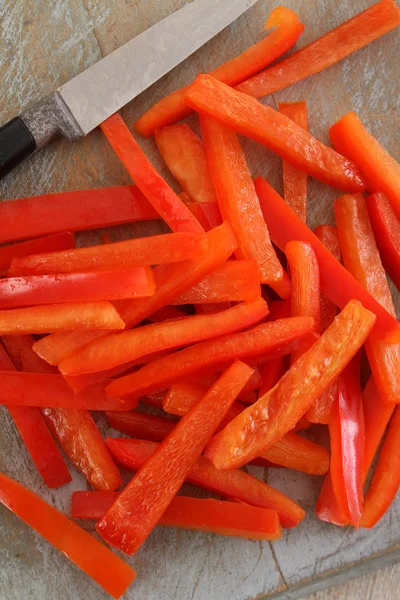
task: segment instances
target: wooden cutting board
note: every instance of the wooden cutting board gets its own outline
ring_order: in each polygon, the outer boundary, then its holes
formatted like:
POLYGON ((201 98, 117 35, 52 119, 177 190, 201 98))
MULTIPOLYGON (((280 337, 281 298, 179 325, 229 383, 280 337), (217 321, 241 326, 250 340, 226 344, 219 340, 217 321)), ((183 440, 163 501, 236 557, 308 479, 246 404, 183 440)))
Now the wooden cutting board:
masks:
MULTIPOLYGON (((286 493, 308 510, 307 517, 297 529, 285 531, 282 539, 271 544, 175 530, 156 529, 134 558, 129 560, 140 574, 125 598, 153 600, 242 600, 269 597, 296 598, 374 567, 391 563, 400 558, 400 500, 395 503, 376 529, 370 532, 336 528, 316 520, 312 511, 322 479, 273 468, 268 475, 255 467, 253 472, 286 493)), ((0 115, 3 123, 20 109, 44 96, 97 60, 185 4, 184 0, 0 0, 0 115)), ((307 100, 311 132, 327 143, 327 128, 349 110, 355 109, 371 131, 396 158, 400 159, 398 143, 400 128, 399 32, 392 32, 339 64, 265 100, 274 106, 279 101, 307 100)), ((96 600, 109 597, 62 556, 4 508, 0 508, 0 598, 6 600, 38 599, 67 600, 82 598, 96 600)), ((130 183, 128 176, 98 130, 74 146, 62 140, 37 155, 0 184, 0 199, 10 199, 42 193, 130 183)), ((157 100, 180 85, 188 83, 196 73, 207 70, 232 57, 263 36, 263 26, 269 11, 280 2, 260 0, 253 8, 194 55, 124 109, 123 115, 129 125, 157 100)), ((0 469, 35 490, 53 505, 69 513, 71 491, 87 488, 86 481, 72 468, 74 482, 60 490, 50 491, 43 486, 5 409, 0 409, 0 469)), ((306 27, 298 46, 304 45, 371 4, 371 0, 286 0, 286 5, 297 11, 306 27)), ((281 190, 281 160, 265 149, 247 140, 242 140, 254 175, 261 174, 281 190)), ((337 192, 315 181, 310 181, 309 224, 332 223, 332 202, 337 192)), ((113 239, 158 231, 159 224, 113 228, 113 239)), ((143 147, 163 174, 170 179, 151 141, 143 141, 143 147)), ((97 234, 91 234, 91 241, 97 240, 97 234)), ((196 118, 189 122, 197 128, 196 118)))

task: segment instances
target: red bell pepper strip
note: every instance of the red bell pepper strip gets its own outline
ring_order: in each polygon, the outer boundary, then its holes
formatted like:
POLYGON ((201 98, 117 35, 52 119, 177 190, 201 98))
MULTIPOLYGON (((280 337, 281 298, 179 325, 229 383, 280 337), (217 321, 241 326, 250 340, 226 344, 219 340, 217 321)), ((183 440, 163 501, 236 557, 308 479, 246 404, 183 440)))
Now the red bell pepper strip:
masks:
MULTIPOLYGON (((284 160, 282 165, 283 173, 284 200, 289 204, 302 220, 303 222, 307 222, 307 185, 308 181, 307 174, 299 170, 284 160)), ((307 106, 305 101, 299 102, 280 102, 278 106, 280 112, 296 123, 305 130, 308 130, 308 121, 307 106)))
MULTIPOLYGON (((175 496, 162 516, 158 524, 162 526, 204 531, 217 534, 256 540, 275 540, 281 537, 281 526, 277 512, 262 508, 254 507, 241 503, 195 498, 184 496, 175 496)), ((102 518, 119 496, 119 493, 79 492, 73 492, 72 498, 71 515, 76 518, 84 518, 97 519, 102 518)))
MULTIPOLYGON (((391 314, 395 317, 395 312, 386 277, 375 241, 365 201, 362 195, 345 195, 335 201, 335 213, 339 237, 344 263, 347 269, 368 292, 391 314)), ((387 343, 374 332, 366 342, 366 349, 369 362, 375 381, 384 402, 400 403, 400 345, 387 343)))
MULTIPOLYGON (((97 490, 113 490, 120 486, 122 482, 119 472, 113 461, 102 437, 93 419, 88 411, 63 408, 44 408, 43 414, 48 425, 64 451, 73 463, 83 474, 91 485, 97 490)), ((49 365, 35 354, 32 348, 34 340, 29 336, 10 336, 1 338, 18 369, 32 373, 57 373, 57 369, 49 365)), ((22 410, 32 410, 24 406, 22 410)))
POLYGON ((269 284, 281 297, 288 297, 290 293, 290 282, 282 266, 270 241, 267 227, 264 220, 252 178, 241 146, 236 133, 214 119, 207 116, 201 115, 200 122, 204 145, 213 184, 215 189, 222 218, 230 223, 239 243, 239 247, 236 253, 237 258, 254 261, 259 265, 259 276, 261 283, 269 284))
POLYGON ((120 115, 116 113, 110 117, 100 125, 102 131, 115 152, 123 163, 135 183, 158 213, 174 232, 187 232, 200 233, 205 232, 187 207, 157 171, 141 149, 120 115))
POLYGON ((105 397, 103 384, 96 385, 83 391, 78 394, 74 394, 61 375, 42 373, 33 373, 0 371, 0 404, 16 406, 56 407, 95 410, 128 410, 129 406, 121 399, 105 397))
POLYGON ((320 520, 328 522, 335 525, 343 527, 350 523, 340 509, 334 493, 330 474, 329 472, 326 476, 317 501, 315 509, 316 515, 320 520))
POLYGON ((20 259, 14 259, 9 274, 16 275, 30 275, 83 272, 90 271, 114 271, 155 264, 173 263, 191 259, 195 259, 205 255, 208 249, 207 239, 204 234, 182 233, 173 233, 133 239, 112 243, 57 252, 52 252, 30 256, 20 259))
POLYGON ((147 297, 153 295, 155 287, 151 267, 138 267, 129 270, 76 273, 64 273, 52 275, 34 275, 11 277, 0 280, 0 310, 32 306, 80 302, 96 302, 108 300, 115 300, 147 297))
POLYGON ((375 316, 367 310, 357 300, 352 300, 338 316, 334 322, 309 350, 296 361, 273 389, 244 411, 221 432, 215 436, 208 446, 205 454, 217 468, 236 468, 263 453, 273 445, 295 425, 313 403, 347 365, 362 345, 375 324, 375 316))
POLYGON ((380 453, 373 478, 370 486, 366 495, 363 513, 360 522, 361 527, 371 528, 376 524, 390 506, 395 497, 400 485, 400 409, 397 407, 390 423, 389 428, 380 453))
POLYGON ((163 391, 157 392, 140 397, 140 402, 146 405, 162 409, 162 401, 164 397, 165 393, 164 389, 163 391))
POLYGON ((329 426, 331 445, 331 451, 330 474, 334 493, 340 511, 344 516, 346 520, 357 528, 361 517, 363 501, 363 470, 364 448, 364 426, 362 400, 360 385, 360 357, 355 357, 338 377, 338 394, 337 401, 334 406, 329 426))
POLYGON ((122 330, 125 326, 111 302, 104 302, 78 303, 58 304, 0 311, 0 335, 29 334, 34 334, 74 330, 79 333, 86 330, 122 330))
POLYGON ((362 191, 367 187, 364 179, 356 165, 319 141, 301 127, 282 114, 270 107, 262 104, 256 99, 237 91, 207 75, 199 75, 185 94, 185 102, 200 113, 216 119, 231 129, 264 145, 297 168, 333 187, 352 192, 362 191))
MULTIPOLYGON (((214 78, 224 82, 229 85, 236 85, 267 66, 284 53, 295 44, 303 31, 304 27, 295 13, 289 9, 281 6, 273 10, 265 25, 265 29, 277 28, 263 39, 246 50, 235 58, 214 69, 211 73, 214 78)), ((141 136, 150 137, 156 130, 179 121, 192 112, 185 103, 185 87, 170 94, 156 104, 135 123, 135 129, 141 136)))
POLYGON ((262 396, 273 388, 284 374, 286 369, 285 368, 283 357, 278 357, 265 362, 262 366, 262 382, 259 389, 258 398, 262 396))
POLYGON ((173 306, 165 306, 154 313, 148 317, 151 322, 156 323, 162 322, 171 319, 176 319, 186 317, 188 313, 181 309, 177 307, 173 306))
MULTIPOLYGON (((6 406, 14 422, 30 456, 33 462, 43 479, 46 485, 50 488, 56 488, 71 481, 71 477, 63 458, 48 428, 39 408, 33 407, 6 406)), ((13 363, 8 356, 0 342, 0 370, 13 372, 15 368, 13 363)))
MULTIPOLYGON (((241 470, 219 471, 204 456, 200 456, 191 468, 186 478, 186 482, 204 488, 225 498, 234 498, 252 506, 256 506, 277 511, 281 522, 284 527, 294 527, 306 516, 303 509, 285 495, 249 474, 241 470)), ((120 439, 108 438, 106 442, 114 459, 125 468, 136 471, 144 465, 158 448, 158 444, 147 441, 131 439, 120 439)))
POLYGON ((64 378, 73 391, 77 393, 95 384, 100 383, 129 371, 138 364, 136 360, 132 362, 99 372, 85 374, 73 376, 64 375, 64 378))
POLYGON ((363 306, 377 315, 376 333, 386 337, 392 342, 400 342, 400 326, 396 319, 385 310, 356 280, 336 259, 305 224, 300 220, 294 212, 266 181, 259 176, 255 182, 256 188, 272 240, 282 251, 290 240, 298 240, 310 243, 318 259, 320 270, 320 281, 322 291, 342 310, 351 299, 356 299, 362 302, 363 306))
POLYGON ((400 164, 390 156, 377 140, 368 132, 355 112, 349 112, 330 128, 330 138, 335 149, 354 162, 364 173, 367 183, 367 187, 370 192, 382 192, 388 199, 398 219, 400 219, 400 164))
POLYGON ((173 305, 219 303, 252 300, 261 296, 261 290, 259 280, 259 267, 256 262, 241 260, 229 260, 211 272, 202 280, 173 300, 173 305))
POLYGON ((293 318, 260 325, 248 331, 224 336, 213 340, 205 341, 166 356, 145 366, 135 373, 115 380, 108 385, 107 392, 112 396, 139 396, 168 387, 169 384, 217 371, 236 359, 246 360, 256 357, 260 357, 265 360, 270 356, 282 355, 291 352, 299 339, 310 332, 313 326, 312 318, 293 318))
POLYGON ((320 278, 318 261, 314 251, 310 244, 300 241, 289 241, 285 248, 285 252, 289 266, 292 284, 291 307, 291 316, 296 316, 311 317, 314 321, 314 327, 312 333, 301 341, 298 347, 292 355, 292 359, 295 361, 311 347, 320 331, 320 297, 319 293, 320 285, 320 278))
MULTIPOLYGON (((216 380, 215 376, 208 378, 204 378, 195 382, 189 381, 183 381, 173 384, 165 394, 162 400, 162 407, 167 413, 179 416, 183 416, 204 394, 210 386, 214 384, 216 380)), ((250 390, 245 390, 251 379, 251 377, 238 396, 238 400, 244 403, 251 403, 257 399, 255 393, 250 390), (252 402, 246 402, 252 398, 252 402)), ((237 408, 235 403, 226 416, 233 418, 239 413, 237 411, 233 416, 232 411, 237 408)), ((244 407, 238 404, 241 412, 244 407)), ((256 371, 255 368, 252 378, 256 371)))
POLYGON ((107 330, 90 330, 88 331, 68 331, 55 333, 42 338, 36 342, 33 347, 34 351, 44 360, 50 364, 56 366, 66 357, 95 339, 106 336, 108 334, 107 330))
POLYGON ((154 136, 158 149, 168 168, 172 174, 192 201, 201 203, 206 202, 216 202, 216 197, 209 171, 203 143, 201 139, 194 133, 190 127, 185 124, 177 124, 170 127, 166 127, 155 131, 154 136))
POLYGON ((242 330, 261 321, 268 313, 268 306, 261 297, 251 301, 239 304, 224 311, 210 315, 194 315, 159 323, 155 323, 118 334, 108 336, 97 341, 69 356, 59 364, 59 369, 63 375, 75 375, 103 371, 159 351, 174 349, 212 338, 216 338, 242 330))
POLYGON ((292 84, 333 65, 396 27, 400 24, 400 12, 394 0, 382 0, 350 19, 316 40, 288 57, 242 83, 238 88, 241 92, 246 93, 258 98, 271 94, 292 84))
POLYGON ((378 247, 383 265, 386 271, 399 290, 400 288, 400 224, 391 206, 385 196, 381 193, 376 193, 366 198, 366 202, 370 218, 371 223, 375 236, 376 243, 378 247))
POLYGON ((157 442, 163 441, 176 425, 178 421, 143 413, 137 411, 121 412, 112 412, 110 411, 105 414, 111 427, 121 432, 136 438, 157 442))
POLYGON ((7 201, 3 201, 0 206, 0 242, 4 242, 69 231, 78 231, 105 227, 118 224, 159 218, 158 214, 135 185, 58 193, 7 201))
POLYGON ((26 257, 27 256, 44 252, 55 252, 63 250, 67 250, 75 247, 75 235, 69 231, 49 236, 36 238, 25 242, 4 246, 0 248, 0 277, 6 274, 10 266, 13 259, 26 257))
POLYGON ((209 202, 197 203, 193 202, 188 205, 192 213, 195 217, 201 224, 205 231, 209 231, 209 230, 222 224, 222 218, 220 210, 217 202, 209 202))
POLYGON ((4 474, 0 473, 0 502, 8 508, 59 550, 115 598, 119 598, 126 590, 136 576, 135 571, 87 532, 82 529, 67 517, 29 490, 4 474))
POLYGON ((213 303, 202 303, 204 304, 195 303, 194 306, 195 311, 197 314, 208 315, 215 314, 232 307, 232 302, 228 301, 229 302, 213 303))
POLYGON ((200 456, 209 438, 218 426, 252 372, 251 368, 240 362, 235 362, 219 379, 193 408, 185 415, 162 443, 157 450, 127 486, 96 527, 99 534, 110 543, 129 554, 134 553, 141 545, 155 526, 186 478, 192 466, 200 456), (191 443, 186 443, 190 437, 191 443))

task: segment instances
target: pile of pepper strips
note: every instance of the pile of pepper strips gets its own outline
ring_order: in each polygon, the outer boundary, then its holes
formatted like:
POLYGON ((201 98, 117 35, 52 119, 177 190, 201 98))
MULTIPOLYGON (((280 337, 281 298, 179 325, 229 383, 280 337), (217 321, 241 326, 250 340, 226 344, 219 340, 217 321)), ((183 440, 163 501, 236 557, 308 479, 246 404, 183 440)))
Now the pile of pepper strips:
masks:
MULTIPOLYGON (((393 500, 400 482, 400 381, 394 376, 400 369, 400 332, 384 270, 400 285, 400 167, 368 132, 357 115, 351 111, 329 129, 334 151, 308 134, 306 102, 280 104, 278 112, 256 100, 322 70, 400 24, 400 12, 393 0, 384 0, 271 67, 267 66, 294 45, 304 28, 295 13, 284 7, 275 8, 265 26, 273 31, 241 55, 158 102, 134 125, 139 134, 155 137, 159 151, 183 192, 177 195, 157 173, 118 114, 105 121, 100 128, 137 185, 57 194, 5 202, 0 205, 0 242, 27 240, 0 248, 0 370, 0 402, 6 406, 44 483, 55 489, 71 480, 59 446, 97 491, 73 493, 72 517, 97 519, 97 531, 105 541, 129 554, 136 552, 157 523, 255 539, 278 539, 282 527, 295 527, 306 514, 294 501, 240 469, 245 464, 291 468, 315 475, 326 475, 316 506, 317 517, 338 525, 373 527, 393 500), (162 217, 172 233, 76 249, 73 231, 162 217), (236 133, 247 136, 278 153, 283 159, 284 200, 261 176, 253 182, 236 133), (335 201, 336 229, 322 224, 313 232, 305 225, 308 175, 347 193, 335 201), (330 452, 297 433, 315 423, 329 426, 330 452), (111 427, 131 437, 103 439, 89 411, 105 411, 111 427), (213 492, 223 500, 176 496, 184 480, 213 492), (202 141, 187 125, 175 123, 194 110, 199 113, 202 141), (364 347, 371 373, 362 391, 359 368, 364 347), (122 484, 117 464, 137 473, 121 492, 114 491, 122 484), (383 443, 365 499, 363 486, 382 439, 383 443), (157 416, 136 410, 139 402, 163 409, 157 416), (284 262, 277 257, 275 246, 284 252, 284 262)), ((20 484, 0 474, 0 500, 67 555, 115 597, 119 597, 135 577, 133 570, 92 536, 20 484)))

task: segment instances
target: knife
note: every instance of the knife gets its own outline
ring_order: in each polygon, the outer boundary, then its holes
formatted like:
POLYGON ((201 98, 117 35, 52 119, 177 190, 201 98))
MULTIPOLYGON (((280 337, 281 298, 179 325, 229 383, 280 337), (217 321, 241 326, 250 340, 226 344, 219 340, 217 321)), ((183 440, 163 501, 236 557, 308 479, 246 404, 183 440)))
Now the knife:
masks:
POLYGON ((0 128, 0 180, 30 155, 44 147, 55 137, 63 136, 74 142, 85 136, 107 118, 133 99, 208 41, 253 5, 258 0, 193 0, 87 69, 36 104, 26 110, 0 128))

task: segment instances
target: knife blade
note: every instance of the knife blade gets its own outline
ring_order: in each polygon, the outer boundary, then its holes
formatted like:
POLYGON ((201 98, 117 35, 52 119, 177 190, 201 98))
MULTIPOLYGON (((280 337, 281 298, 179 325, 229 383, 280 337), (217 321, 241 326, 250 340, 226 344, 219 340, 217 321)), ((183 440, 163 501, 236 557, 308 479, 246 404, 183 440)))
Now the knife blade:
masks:
POLYGON ((184 60, 257 2, 257 0, 192 0, 192 1, 128 42, 63 85, 59 89, 0 128, 0 180, 31 154, 47 145, 56 136, 61 135, 72 141, 80 139, 184 60))

